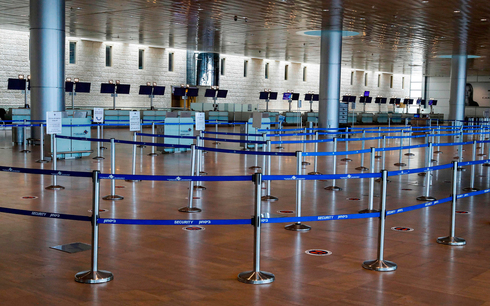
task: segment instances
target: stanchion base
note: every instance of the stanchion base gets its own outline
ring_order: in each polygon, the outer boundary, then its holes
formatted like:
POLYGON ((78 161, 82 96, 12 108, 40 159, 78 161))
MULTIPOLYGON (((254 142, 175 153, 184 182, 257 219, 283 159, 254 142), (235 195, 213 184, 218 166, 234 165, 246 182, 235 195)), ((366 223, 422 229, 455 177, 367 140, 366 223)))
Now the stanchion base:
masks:
POLYGON ((283 149, 285 148, 281 146, 277 146, 276 149, 283 149))
POLYGON ((490 163, 484 163, 482 166, 486 167, 490 167, 490 163))
POLYGON ((37 160, 36 163, 47 163, 50 161, 46 160, 37 160))
POLYGON ((307 225, 305 225, 301 223, 296 223, 285 226, 286 231, 287 230, 294 231, 302 231, 300 232, 310 231, 311 229, 311 227, 307 225))
POLYGON ((319 172, 309 172, 308 175, 321 175, 321 173, 319 172))
POLYGON ((425 172, 421 172, 421 173, 416 174, 419 176, 426 176, 426 173, 425 172))
POLYGON ((362 166, 355 168, 355 170, 365 171, 370 170, 366 167, 362 166))
MULTIPOLYGON (((137 145, 138 148, 146 148, 146 145, 137 145)), ((102 148, 102 147, 101 146, 101 148, 102 148)))
POLYGON ((435 151, 432 153, 436 154, 440 154, 444 152, 440 151, 435 151))
POLYGON ((471 187, 467 187, 462 189, 465 191, 469 191, 471 192, 475 191, 479 191, 481 189, 471 187))
POLYGON ((302 165, 305 166, 311 165, 311 163, 307 162, 302 162, 302 165))
POLYGON ((346 162, 350 162, 353 160, 349 158, 344 158, 340 160, 346 162))
POLYGON ((104 200, 109 200, 114 201, 123 200, 124 198, 123 196, 115 195, 108 195, 102 198, 104 200))
POLYGON ((379 210, 371 209, 362 209, 364 210, 360 210, 358 213, 362 214, 373 213, 379 212, 379 210))
POLYGON ((396 166, 403 167, 407 165, 404 163, 397 163, 393 164, 396 166))
POLYGON ((328 186, 323 188, 326 190, 335 191, 340 191, 343 189, 337 186, 328 186))
POLYGON ((416 198, 416 200, 421 201, 436 201, 437 199, 431 196, 420 196, 416 198))
POLYGON ((476 155, 478 156, 486 156, 486 154, 482 153, 480 154, 476 155))
POLYGON ((462 167, 458 167, 457 170, 458 171, 466 171, 466 169, 462 167))
POLYGON ((158 156, 160 154, 156 153, 149 153, 148 156, 153 156, 151 157, 155 156, 158 156))
POLYGON ((268 195, 264 196, 262 196, 261 199, 262 201, 266 201, 273 202, 278 201, 278 198, 274 196, 268 195))
POLYGON ((222 144, 219 142, 213 142, 212 144, 218 145, 222 144))
POLYGON ((124 180, 127 182, 139 182, 142 180, 124 180))
POLYGON ((437 243, 447 245, 455 246, 459 246, 466 245, 466 240, 462 238, 456 237, 452 237, 446 236, 448 237, 440 237, 437 239, 437 243))
POLYGON ((413 153, 406 153, 403 155, 408 156, 415 156, 415 154, 413 153))
MULTIPOLYGON (((379 178, 375 180, 375 182, 380 183, 382 181, 381 178, 379 178)), ((387 183, 390 183, 392 181, 388 179, 387 178, 387 183)))
POLYGON ((100 149, 105 150, 108 148, 103 146, 101 147, 100 148, 100 149))
POLYGON ((44 189, 49 190, 63 190, 66 188, 60 185, 51 185, 47 187, 44 189))
POLYGON ((259 166, 253 166, 249 167, 250 170, 261 169, 261 167, 259 166))
POLYGON ((431 159, 431 162, 438 162, 437 159, 431 159))
POLYGON ((177 210, 180 212, 191 213, 197 213, 202 212, 202 210, 198 208, 192 207, 183 207, 177 210))
POLYGON ((375 159, 380 159, 383 157, 381 155, 377 155, 376 154, 375 159))
POLYGON ((80 272, 75 275, 75 281, 80 283, 93 284, 105 283, 110 281, 114 279, 114 277, 112 273, 108 271, 101 270, 94 272, 90 271, 86 271, 80 272))
POLYGON ((397 265, 393 262, 385 260, 380 260, 382 261, 376 260, 370 260, 372 261, 367 261, 363 262, 362 267, 365 269, 380 272, 389 272, 394 271, 397 269, 397 265))
POLYGON ((258 271, 260 272, 253 271, 249 271, 247 272, 243 272, 239 274, 237 278, 240 282, 250 284, 265 284, 272 283, 275 279, 275 278, 274 274, 268 272, 258 271))
POLYGON ((198 185, 199 186, 194 186, 194 190, 206 190, 206 187, 198 185))
POLYGON ((198 175, 202 175, 200 176, 205 175, 206 175, 209 173, 202 171, 198 173, 200 174, 198 175))
POLYGON ((97 156, 92 159, 96 160, 100 160, 105 159, 105 158, 101 156, 97 156))
POLYGON ((25 149, 27 150, 21 150, 20 153, 29 153, 32 151, 25 149))

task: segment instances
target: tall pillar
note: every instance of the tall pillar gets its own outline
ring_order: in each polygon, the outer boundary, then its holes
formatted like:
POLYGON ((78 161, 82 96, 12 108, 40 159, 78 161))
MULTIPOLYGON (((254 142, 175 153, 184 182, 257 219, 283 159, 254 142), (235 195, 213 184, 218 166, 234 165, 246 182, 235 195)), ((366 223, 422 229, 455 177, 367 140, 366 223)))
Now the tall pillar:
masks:
MULTIPOLYGON (((30 0, 30 40, 29 47, 31 83, 31 120, 41 120, 46 119, 46 111, 65 111, 64 99, 65 73, 65 0, 30 0)), ((40 135, 35 133, 35 138, 40 135)))
MULTIPOLYGON (((465 108, 466 86, 467 64, 467 54, 453 54, 451 62, 450 88, 449 111, 449 120, 464 120, 465 116, 465 108)), ((460 121, 457 125, 461 125, 460 121)))
POLYGON ((332 5, 329 11, 324 11, 322 18, 321 45, 320 75, 319 102, 319 128, 338 128, 339 114, 339 102, 340 96, 341 74, 342 48, 342 30, 343 10, 340 0, 333 0, 332 5))

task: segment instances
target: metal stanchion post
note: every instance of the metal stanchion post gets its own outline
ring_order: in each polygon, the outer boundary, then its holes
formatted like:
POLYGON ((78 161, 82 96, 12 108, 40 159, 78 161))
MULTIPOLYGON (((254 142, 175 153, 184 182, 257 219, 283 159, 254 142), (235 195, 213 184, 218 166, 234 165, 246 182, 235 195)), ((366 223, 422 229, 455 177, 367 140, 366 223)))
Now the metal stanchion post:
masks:
MULTIPOLYGON (((426 165, 425 165, 428 169, 428 170, 425 174, 424 183, 425 181, 425 194, 426 195, 417 197, 416 199, 420 201, 433 201, 437 200, 436 198, 429 195, 430 193, 430 188, 432 181, 432 170, 429 169, 429 165, 428 161, 430 160, 430 156, 432 155, 432 143, 430 142, 429 141, 427 149, 426 147, 427 152, 426 159, 426 165)), ((419 173, 419 175, 421 174, 423 173, 419 173)))
MULTIPOLYGON (((263 142, 262 147, 262 152, 265 153, 267 149, 266 145, 267 141, 266 135, 264 132, 262 135, 263 142)), ((264 173, 265 173, 266 169, 266 156, 264 153, 262 156, 262 165, 261 172, 264 173)))
MULTIPOLYGON (((470 192, 474 191, 478 191, 480 189, 474 188, 475 174, 475 164, 471 165, 470 184, 470 186, 462 189, 465 191, 470 191, 470 192)), ((477 141, 475 140, 473 140, 472 153, 472 161, 475 161, 476 159, 476 151, 477 141)))
MULTIPOLYGON (((364 153, 365 152, 361 153, 361 165, 359 167, 355 168, 357 170, 366 171, 369 169, 365 167, 364 166, 364 153)), ((362 135, 362 149, 360 150, 364 150, 365 148, 365 130, 363 130, 362 135)))
MULTIPOLYGON (((301 217, 302 193, 302 181, 300 180, 296 180, 296 217, 301 217)), ((311 227, 300 222, 298 222, 285 226, 286 231, 287 230, 296 231, 307 231, 311 230, 311 227)), ((301 150, 296 152, 297 170, 297 175, 301 175, 302 166, 301 163, 302 158, 302 154, 301 150)))
MULTIPOLYGON (((218 123, 216 120, 215 125, 215 132, 218 133, 218 123)), ((213 143, 213 144, 218 145, 221 143, 217 140, 214 142, 213 143)), ((216 134, 215 138, 218 138, 218 134, 216 134)))
MULTIPOLYGON (((100 141, 97 141, 96 145, 97 147, 97 156, 92 159, 94 159, 98 160, 105 159, 101 154, 101 150, 100 141)), ((101 126, 99 122, 97 125, 97 139, 101 139, 101 126)))
MULTIPOLYGON (((180 212, 193 213, 197 213, 202 211, 202 210, 198 208, 193 206, 193 198, 194 186, 194 182, 192 179, 189 183, 189 192, 188 196, 189 200, 189 203, 187 207, 183 207, 179 209, 180 212)), ((191 146, 191 167, 190 176, 194 176, 196 160, 196 151, 195 146, 193 143, 191 146)))
POLYGON ((406 166, 406 164, 402 162, 402 154, 403 140, 404 138, 403 133, 404 133, 402 129, 401 131, 400 141, 399 158, 399 162, 394 164, 396 166, 402 167, 406 166))
MULTIPOLYGON (((52 157, 52 169, 55 173, 57 170, 57 147, 56 134, 51 134, 52 157)), ((57 175, 53 175, 52 178, 52 185, 49 186, 44 189, 51 190, 62 190, 66 188, 62 186, 57 184, 57 175)))
MULTIPOLYGON (((333 159, 333 173, 335 176, 336 172, 336 160, 337 156, 335 154, 337 151, 337 138, 335 137, 334 136, 333 141, 334 148, 333 151, 334 152, 333 159)), ((336 185, 336 181, 334 178, 331 186, 324 187, 325 190, 336 191, 340 191, 343 189, 337 186, 336 185)))
POLYGON ((46 163, 49 161, 44 159, 44 126, 42 122, 40 125, 40 159, 35 162, 38 163, 46 163))
MULTIPOLYGON (((110 149, 111 147, 111 175, 113 176, 115 173, 116 163, 115 158, 116 160, 115 143, 115 139, 111 137, 110 149)), ((121 200, 125 197, 118 195, 115 194, 115 179, 111 177, 111 194, 104 197, 103 196, 103 200, 121 200)))
MULTIPOLYGON (((349 148, 349 139, 350 135, 349 137, 348 127, 346 128, 346 132, 345 136, 346 134, 345 147, 345 151, 348 152, 349 148)), ((348 157, 348 153, 347 155, 346 153, 345 158, 344 158, 340 160, 346 162, 350 162, 353 160, 348 157)))
POLYGON ((257 156, 258 149, 258 145, 256 142, 254 145, 254 151, 256 152, 255 157, 254 155, 255 161, 254 166, 249 167, 249 169, 254 170, 262 169, 260 168, 262 167, 258 166, 258 154, 257 156))
MULTIPOLYGON (((437 130, 436 128, 437 136, 437 141, 438 145, 440 143, 441 133, 440 127, 439 126, 437 130)), ((438 147, 439 149, 433 152, 435 153, 433 154, 439 154, 443 152, 440 149, 442 147, 438 147)))
POLYGON ((381 272, 388 272, 397 270, 397 265, 393 262, 384 260, 384 243, 386 212, 386 206, 387 184, 387 170, 382 170, 381 202, 378 235, 378 251, 376 260, 366 261, 361 266, 366 269, 381 272))
POLYGON ((479 154, 477 155, 481 157, 486 156, 485 152, 484 154, 485 148, 486 143, 482 141, 484 141, 483 129, 483 125, 482 128, 480 136, 480 150, 481 150, 479 154))
MULTIPOLYGON (((158 156, 158 153, 155 152, 155 147, 156 146, 152 145, 151 151, 152 152, 147 155, 150 156, 158 156)), ((155 124, 156 123, 152 122, 152 135, 155 135, 155 124)), ((152 144, 156 144, 155 143, 155 136, 152 136, 152 144)))
POLYGON ((253 177, 254 182, 255 186, 255 209, 253 221, 254 231, 254 266, 252 271, 243 272, 238 275, 238 281, 249 284, 265 284, 270 283, 274 281, 275 277, 272 273, 266 272, 260 270, 261 246, 261 196, 262 174, 256 173, 253 177))
MULTIPOLYGON (((203 157, 203 155, 200 148, 196 148, 197 159, 196 160, 197 164, 196 171, 196 176, 200 176, 201 174, 201 169, 203 157)), ((199 184, 202 182, 198 181, 194 187, 195 190, 206 190, 206 187, 205 187, 199 184)), ((201 147, 201 136, 197 136, 196 139, 196 141, 197 147, 201 147)))
MULTIPOLYGON (((30 153, 31 151, 27 149, 27 121, 28 120, 24 119, 23 124, 23 150, 19 151, 22 153, 30 153)), ((18 130, 20 130, 19 128, 18 130)))
MULTIPOLYGON (((140 133, 143 133, 143 119, 141 119, 140 124, 140 133)), ((137 147, 141 148, 145 148, 147 146, 143 144, 138 145, 137 147)), ((145 142, 143 141, 143 137, 141 134, 140 136, 140 142, 145 142)))
MULTIPOLYGON (((99 125, 101 126, 101 137, 99 138, 104 138, 104 124, 99 125)), ((103 145, 99 147, 101 148, 100 149, 104 150, 108 148, 103 145)), ((102 142, 101 144, 103 144, 102 142)))
MULTIPOLYGON (((380 141, 381 143, 381 127, 378 127, 378 133, 377 148, 380 148, 381 144, 380 141)), ((376 154, 375 158, 378 159, 379 159, 383 156, 376 154)))
MULTIPOLYGON (((375 180, 372 176, 369 180, 369 201, 368 208, 363 210, 359 211, 359 213, 370 213, 377 212, 379 211, 374 209, 374 184, 375 180)), ((376 151, 374 147, 371 147, 371 159, 370 157, 371 163, 371 173, 374 173, 375 163, 375 157, 376 151)))
MULTIPOLYGON (((306 142, 307 138, 306 133, 307 135, 307 130, 305 127, 304 132, 305 134, 303 140, 303 152, 306 152, 306 142)), ((305 158, 303 155, 303 159, 302 164, 303 166, 307 166, 311 164, 312 163, 310 163, 306 161, 305 162, 305 158)))
MULTIPOLYGON (((412 127, 410 127, 409 136, 409 141, 408 146, 410 147, 412 144, 412 137, 413 133, 412 131, 412 127)), ((411 152, 411 148, 408 148, 408 152, 403 155, 408 156, 413 156, 416 154, 412 153, 411 152)))
POLYGON ((99 210, 100 198, 100 177, 99 179, 100 171, 95 170, 92 177, 93 183, 93 194, 92 217, 91 224, 92 222, 92 247, 91 266, 91 270, 80 272, 75 275, 75 281, 81 283, 94 284, 110 282, 114 278, 111 272, 102 270, 98 270, 98 259, 99 239, 98 235, 99 227, 98 221, 100 212, 99 210))
MULTIPOLYGON (((490 157, 490 144, 488 144, 487 147, 487 155, 489 159, 490 157)), ((490 163, 488 162, 486 163, 485 163, 481 166, 490 167, 490 163)))
MULTIPOLYGON (((266 195, 261 198, 262 201, 267 201, 274 202, 278 200, 278 198, 274 196, 271 195, 271 181, 267 179, 266 184, 266 195)), ((265 170, 264 174, 269 175, 271 175, 271 155, 267 155, 267 167, 263 169, 265 170)), ((271 153, 271 141, 267 139, 267 151, 271 153)))
MULTIPOLYGON (((282 135, 282 121, 280 121, 279 124, 279 129, 280 131, 278 132, 279 136, 279 142, 283 141, 282 140, 281 133, 282 135)), ((275 148, 280 149, 284 149, 284 148, 281 143, 275 148)))
MULTIPOLYGON (((132 175, 135 175, 136 164, 137 146, 136 144, 133 144, 132 161, 132 175)), ((134 132, 133 135, 133 142, 136 142, 137 140, 137 132, 134 132)), ((140 180, 131 179, 133 180, 131 180, 127 179, 126 182, 139 182, 140 180)))
MULTIPOLYGON (((385 169, 385 160, 386 154, 384 153, 387 153, 383 150, 382 153, 382 165, 381 169, 385 169)), ((384 150, 386 147, 386 136, 383 136, 383 148, 384 150)))
MULTIPOLYGON (((315 155, 314 158, 314 168, 313 172, 310 172, 307 174, 312 175, 319 175, 322 173, 318 172, 318 156, 315 155)), ((316 154, 318 151, 318 146, 319 134, 318 132, 319 131, 315 132, 315 152, 316 154)))
MULTIPOLYGON (((208 152, 203 149, 201 151, 197 151, 197 155, 198 154, 200 153, 200 157, 199 174, 202 175, 207 175, 207 172, 204 171, 204 154, 208 152)), ((205 144, 204 140, 204 136, 203 131, 199 131, 200 142, 200 146, 204 148, 204 144, 205 144)))
POLYGON ((442 244, 454 246, 460 246, 466 244, 466 240, 462 238, 455 236, 455 227, 457 196, 457 176, 458 162, 453 160, 453 166, 452 189, 451 213, 450 224, 450 232, 449 236, 444 237, 440 237, 437 239, 437 243, 442 244))

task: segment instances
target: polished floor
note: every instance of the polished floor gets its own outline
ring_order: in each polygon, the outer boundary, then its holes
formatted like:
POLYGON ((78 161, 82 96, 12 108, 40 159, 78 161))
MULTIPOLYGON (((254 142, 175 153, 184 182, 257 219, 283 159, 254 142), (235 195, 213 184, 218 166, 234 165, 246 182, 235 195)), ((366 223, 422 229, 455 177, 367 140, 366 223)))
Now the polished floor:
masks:
MULTIPOLYGON (((91 228, 88 222, 48 219, 4 214, 0 215, 0 304, 9 305, 259 305, 490 305, 490 220, 489 194, 458 200, 458 209, 471 212, 457 215, 456 233, 467 240, 467 246, 453 247, 436 244, 436 237, 448 235, 450 203, 387 217, 385 258, 398 264, 397 272, 379 273, 361 268, 362 261, 376 258, 378 219, 371 219, 310 222, 311 231, 305 233, 286 231, 283 224, 265 224, 262 229, 262 270, 275 273, 275 283, 264 285, 249 285, 236 281, 237 274, 252 269, 253 229, 250 225, 205 226, 205 231, 185 231, 179 226, 100 225, 99 269, 113 271, 114 281, 96 286, 74 282, 75 273, 90 268, 90 251, 70 254, 54 250, 48 247, 73 242, 91 243, 91 228), (333 254, 323 257, 307 255, 305 251, 311 249, 327 249, 333 254), (412 232, 397 232, 390 229, 397 226, 414 228, 412 232)), ((253 212, 253 184, 249 182, 203 182, 208 190, 196 192, 195 204, 203 209, 203 213, 190 215, 178 212, 179 208, 187 205, 188 182, 146 182, 130 183, 118 180, 116 192, 126 198, 122 202, 100 201, 106 218, 165 219, 235 219, 249 218, 253 212)), ((51 177, 0 172, 2 196, 1 206, 31 210, 87 215, 91 205, 91 180, 81 178, 59 178, 58 183, 67 188, 60 191, 50 191, 43 189, 51 183, 51 177), (23 195, 39 197, 34 199, 22 199, 23 195)), ((324 190, 332 182, 306 181, 303 190, 303 215, 350 214, 368 207, 369 179, 336 181, 343 190, 335 192, 324 190), (347 198, 360 198, 356 202, 347 198)), ((150 158, 150 148, 138 149, 137 173, 158 175, 189 174, 190 153, 166 154, 150 158)), ((423 177, 413 174, 408 176, 392 177, 389 184, 387 206, 391 209, 421 203, 414 198, 424 194, 423 177)), ((204 168, 208 175, 240 175, 253 174, 248 168, 254 164, 254 157, 210 152, 205 155, 204 168)), ((49 169, 51 164, 37 164, 39 148, 34 146, 29 154, 19 153, 20 147, 11 145, 11 131, 0 131, 0 165, 49 169)), ((280 218, 279 210, 295 210, 295 182, 272 182, 272 195, 279 197, 279 202, 263 203, 263 213, 280 218)), ((98 169, 108 174, 110 168, 110 160, 95 161, 91 158, 58 161, 58 169, 87 171, 98 169)), ((451 170, 435 172, 432 196, 441 199, 450 195, 451 170)), ((296 160, 292 157, 272 157, 272 174, 295 174, 296 160)), ((117 145, 117 173, 131 173, 131 145, 117 145)), ((490 167, 476 166, 475 184, 477 188, 489 188, 490 167)), ((348 164, 337 159, 337 173, 359 173, 360 156, 349 156, 354 160, 348 164)), ((416 149, 414 157, 402 157, 411 169, 423 166, 424 149, 416 149)), ((442 147, 443 153, 434 156, 440 164, 450 163, 456 154, 454 147, 442 147)), ((105 130, 105 138, 131 139, 127 129, 105 130)), ((332 173, 333 157, 319 157, 319 172, 332 173)), ((400 169, 393 165, 398 159, 398 151, 390 151, 385 158, 388 170, 400 169)), ((469 185, 470 169, 460 173, 459 190, 469 185)), ((102 181, 101 196, 109 194, 110 183, 102 181)), ((302 150, 302 145, 286 145, 286 151, 302 150)), ((236 143, 222 143, 219 148, 239 148, 236 143)), ((375 207, 379 202, 379 184, 375 183, 375 207)), ((471 148, 467 147, 464 153, 465 160, 470 160, 471 148)), ((332 144, 320 144, 320 150, 331 150, 332 144)), ((377 141, 366 142, 366 148, 377 145, 377 141)), ((398 146, 398 141, 390 140, 388 146, 398 146)), ((376 159, 376 172, 380 169, 381 160, 376 159)), ((360 143, 354 143, 348 149, 360 148, 360 143)), ((311 165, 304 168, 307 173, 314 169, 311 165)), ((364 164, 369 167, 368 153, 364 164)), ((313 145, 308 145, 307 151, 313 151, 313 145)), ((214 146, 210 140, 205 146, 214 146)), ((344 151, 343 142, 338 148, 344 151)))

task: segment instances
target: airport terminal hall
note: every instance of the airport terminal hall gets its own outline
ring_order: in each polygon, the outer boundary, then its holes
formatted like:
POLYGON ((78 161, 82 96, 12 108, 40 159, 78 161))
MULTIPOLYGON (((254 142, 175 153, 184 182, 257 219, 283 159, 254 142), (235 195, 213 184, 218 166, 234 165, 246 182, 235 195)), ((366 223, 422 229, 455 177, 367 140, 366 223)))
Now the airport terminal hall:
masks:
POLYGON ((490 26, 489 0, 111 0, 0 0, 0 186, 0 305, 299 305, 490 305, 490 26))

